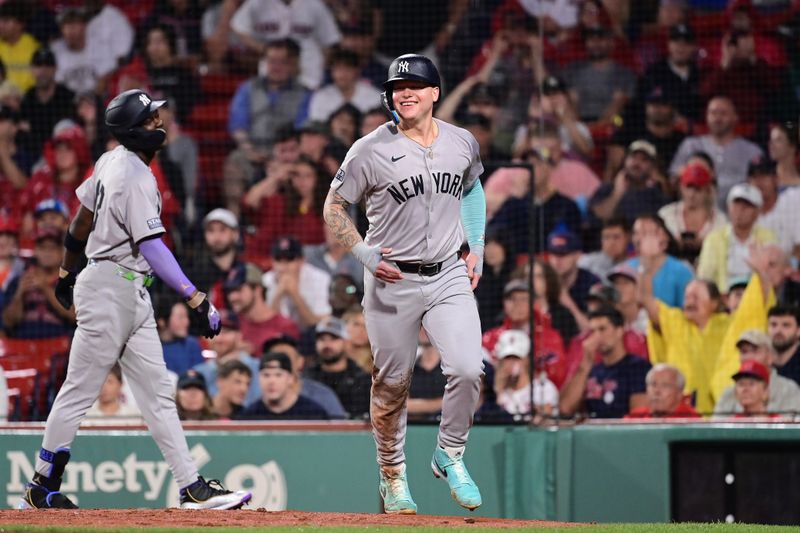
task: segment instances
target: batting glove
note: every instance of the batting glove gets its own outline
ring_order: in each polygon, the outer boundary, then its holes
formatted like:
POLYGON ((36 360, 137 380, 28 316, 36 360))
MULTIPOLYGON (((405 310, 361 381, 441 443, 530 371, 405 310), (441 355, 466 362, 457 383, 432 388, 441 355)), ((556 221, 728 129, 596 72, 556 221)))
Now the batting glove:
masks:
POLYGON ((55 296, 59 303, 68 311, 73 305, 73 290, 77 275, 76 273, 60 268, 58 281, 55 290, 55 296))
POLYGON ((210 339, 219 334, 221 329, 221 318, 219 313, 215 306, 209 301, 206 294, 198 291, 194 295, 187 300, 187 304, 199 314, 201 318, 203 332, 203 336, 210 339))

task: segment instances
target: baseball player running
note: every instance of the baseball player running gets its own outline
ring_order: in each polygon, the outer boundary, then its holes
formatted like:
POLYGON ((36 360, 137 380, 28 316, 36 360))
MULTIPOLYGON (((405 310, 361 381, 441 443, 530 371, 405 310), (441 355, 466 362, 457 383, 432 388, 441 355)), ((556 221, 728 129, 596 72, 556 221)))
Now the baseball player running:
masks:
POLYGON ((71 308, 74 298, 78 326, 72 342, 66 379, 58 394, 48 419, 32 483, 28 484, 18 508, 76 508, 75 504, 59 491, 63 474, 70 457, 70 448, 82 419, 97 396, 111 367, 119 360, 149 428, 181 490, 180 507, 194 509, 237 509, 252 498, 250 492, 225 490, 216 480, 208 481, 200 477, 191 457, 176 410, 171 383, 167 373, 147 288, 153 280, 151 271, 184 297, 191 308, 200 315, 207 337, 211 338, 220 332, 220 317, 213 305, 186 277, 172 254, 159 237, 165 232, 160 218, 161 200, 155 179, 148 166, 157 151, 164 146, 167 137, 157 111, 166 101, 154 101, 142 90, 130 90, 116 96, 105 110, 105 123, 121 145, 105 154, 98 160, 93 173, 76 191, 81 205, 65 237, 65 256, 56 290, 57 299, 66 308, 71 308), (85 252, 88 265, 77 274, 85 252))
POLYGON ((432 117, 432 109, 440 94, 440 76, 434 64, 425 56, 409 54, 398 57, 390 64, 383 103, 391 111, 395 124, 388 123, 354 143, 332 183, 324 208, 324 218, 338 240, 364 264, 366 270, 364 304, 366 323, 374 357, 371 416, 380 472, 380 490, 386 513, 416 514, 417 509, 407 483, 404 450, 407 411, 406 402, 415 358, 419 328, 422 324, 441 355, 443 372, 447 376, 438 441, 431 464, 435 476, 447 480, 454 500, 471 511, 481 505, 480 492, 464 466, 463 455, 478 398, 480 380, 483 373, 479 316, 472 292, 481 276, 486 203, 479 178, 483 170, 476 140, 469 132, 432 117), (369 228, 363 241, 346 211, 348 205, 357 203, 365 197, 369 228), (463 261, 458 254, 465 235, 471 251, 463 261))

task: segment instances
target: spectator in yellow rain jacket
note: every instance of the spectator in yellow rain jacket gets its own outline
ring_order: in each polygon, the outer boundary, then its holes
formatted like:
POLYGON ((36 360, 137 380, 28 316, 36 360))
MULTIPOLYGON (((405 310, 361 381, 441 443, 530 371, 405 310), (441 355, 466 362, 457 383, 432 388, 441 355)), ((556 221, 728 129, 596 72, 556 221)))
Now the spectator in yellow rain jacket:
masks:
POLYGON ((732 316, 722 310, 720 293, 714 281, 695 279, 686 286, 683 309, 671 307, 653 297, 652 290, 653 268, 650 259, 658 250, 657 236, 647 237, 641 251, 642 281, 640 285, 640 296, 651 321, 648 331, 648 347, 652 364, 668 363, 677 367, 686 377, 685 393, 692 395, 698 412, 705 415, 711 414, 716 401, 731 381, 730 376, 736 371, 728 371, 732 367, 738 368, 739 361, 735 343, 744 329, 765 329, 767 309, 774 301, 769 281, 762 283, 762 278, 766 278, 766 255, 762 248, 752 248, 748 262, 757 274, 752 277, 737 310, 732 316))

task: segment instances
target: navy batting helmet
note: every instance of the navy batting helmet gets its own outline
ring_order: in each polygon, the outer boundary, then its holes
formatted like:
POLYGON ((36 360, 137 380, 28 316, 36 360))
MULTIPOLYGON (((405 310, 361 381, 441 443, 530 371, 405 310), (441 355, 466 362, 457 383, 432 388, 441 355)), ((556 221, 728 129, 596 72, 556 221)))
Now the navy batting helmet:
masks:
POLYGON ((141 125, 160 108, 166 104, 166 100, 154 100, 144 91, 137 89, 133 89, 121 93, 111 100, 105 111, 105 123, 111 133, 123 146, 135 152, 153 153, 163 146, 167 132, 163 129, 147 130, 141 125))
POLYGON ((435 87, 441 87, 441 79, 437 68, 429 58, 418 54, 405 54, 396 58, 389 66, 387 79, 384 83, 384 87, 385 91, 382 95, 383 104, 391 114, 396 123, 400 121, 394 108, 392 97, 392 93, 394 82, 404 80, 411 80, 423 82, 435 87))

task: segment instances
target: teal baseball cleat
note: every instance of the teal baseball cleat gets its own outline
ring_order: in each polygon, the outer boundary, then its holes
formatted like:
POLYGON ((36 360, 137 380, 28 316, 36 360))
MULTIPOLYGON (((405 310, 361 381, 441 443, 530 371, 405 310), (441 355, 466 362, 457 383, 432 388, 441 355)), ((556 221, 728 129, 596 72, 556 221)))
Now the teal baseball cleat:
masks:
POLYGON ((435 477, 444 479, 449 485, 453 499, 461 506, 471 511, 483 504, 479 489, 469 474, 463 462, 463 448, 446 450, 437 446, 431 462, 431 466, 435 477))
POLYGON ((417 514, 417 506, 411 496, 406 477, 406 464, 395 467, 380 467, 380 482, 379 489, 383 502, 384 512, 388 514, 417 514))

